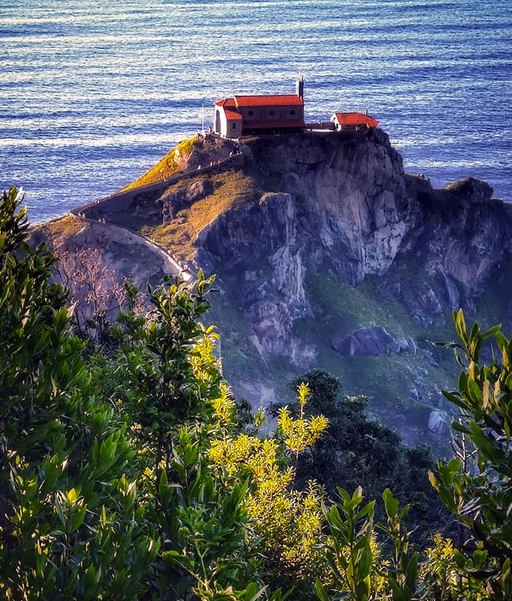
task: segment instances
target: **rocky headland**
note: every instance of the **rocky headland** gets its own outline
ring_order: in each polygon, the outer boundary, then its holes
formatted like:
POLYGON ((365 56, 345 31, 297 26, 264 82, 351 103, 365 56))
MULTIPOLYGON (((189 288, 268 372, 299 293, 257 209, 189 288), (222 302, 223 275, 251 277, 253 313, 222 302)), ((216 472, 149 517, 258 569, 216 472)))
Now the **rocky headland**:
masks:
POLYGON ((461 307, 485 323, 512 323, 509 291, 512 213, 509 204, 493 198, 490 185, 470 177, 443 189, 434 189, 425 176, 404 173, 403 162, 382 130, 370 129, 244 139, 239 143, 210 136, 183 142, 134 185, 111 197, 79 208, 74 214, 36 229, 35 236, 68 253, 85 246, 98 249, 119 278, 134 274, 139 284, 157 280, 165 273, 201 269, 217 275, 219 292, 210 317, 222 333, 222 356, 225 374, 237 395, 246 395, 255 406, 284 399, 288 379, 307 369, 320 366, 340 376, 347 393, 369 395, 371 411, 400 432, 408 442, 434 441, 447 432, 448 415, 439 389, 453 385, 456 366, 449 353, 431 345, 429 341, 452 339, 451 310, 461 307))

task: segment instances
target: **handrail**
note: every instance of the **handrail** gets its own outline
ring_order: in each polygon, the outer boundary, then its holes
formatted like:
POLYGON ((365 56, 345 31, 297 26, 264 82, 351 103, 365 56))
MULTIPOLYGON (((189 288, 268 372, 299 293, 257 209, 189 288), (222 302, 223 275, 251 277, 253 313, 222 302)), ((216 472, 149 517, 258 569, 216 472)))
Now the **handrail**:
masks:
POLYGON ((188 267, 184 267, 177 261, 169 250, 140 233, 132 229, 104 219, 94 219, 81 214, 77 208, 69 212, 83 221, 93 224, 107 225, 129 232, 130 234, 143 240, 145 244, 150 246, 162 254, 164 254, 166 258, 176 271, 175 275, 180 277, 187 282, 191 280, 193 275, 188 267))

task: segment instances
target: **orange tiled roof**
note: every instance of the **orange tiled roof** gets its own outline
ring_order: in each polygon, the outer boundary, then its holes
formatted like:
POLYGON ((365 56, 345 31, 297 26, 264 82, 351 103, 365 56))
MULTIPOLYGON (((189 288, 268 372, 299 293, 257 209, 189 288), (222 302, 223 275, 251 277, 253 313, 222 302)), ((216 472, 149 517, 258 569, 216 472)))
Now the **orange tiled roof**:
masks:
POLYGON ((367 125, 370 127, 377 127, 378 121, 370 116, 355 112, 349 112, 345 113, 334 113, 340 125, 367 125))
POLYGON ((229 98, 225 99, 219 100, 214 103, 216 106, 231 107, 236 107, 235 102, 233 98, 229 98))
POLYGON ((238 95, 234 97, 234 101, 237 107, 274 106, 303 106, 304 102, 303 99, 295 95, 275 95, 267 96, 263 95, 251 96, 240 96, 238 95))
POLYGON ((237 112, 229 109, 225 109, 225 114, 228 119, 233 120, 241 120, 243 119, 242 115, 241 115, 237 112))

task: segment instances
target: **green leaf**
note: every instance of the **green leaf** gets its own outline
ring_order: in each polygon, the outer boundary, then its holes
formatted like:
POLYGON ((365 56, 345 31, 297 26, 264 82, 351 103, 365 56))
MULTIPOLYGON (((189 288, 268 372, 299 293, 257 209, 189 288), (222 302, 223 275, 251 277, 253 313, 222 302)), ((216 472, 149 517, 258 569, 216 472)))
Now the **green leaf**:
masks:
POLYGON ((83 522, 86 514, 87 507, 85 506, 84 506, 77 511, 73 516, 71 520, 71 524, 70 529, 71 533, 72 533, 79 529, 83 522))
POLYGON ((67 524, 67 519, 64 515, 60 501, 58 497, 56 497, 55 500, 55 508, 60 521, 65 527, 67 524))
POLYGON ((383 493, 382 497, 384 501, 385 509, 386 513, 389 518, 396 518, 398 511, 399 503, 398 499, 394 498, 389 488, 386 488, 383 493))
POLYGON ((263 586, 258 590, 257 584, 252 582, 247 588, 245 598, 246 596, 247 601, 256 601, 264 594, 268 587, 269 586, 263 586))
POLYGON ((319 578, 316 578, 315 587, 316 593, 320 601, 331 601, 324 588, 319 578))
POLYGON ((494 326, 485 332, 481 334, 481 339, 486 339, 496 334, 502 328, 501 324, 499 324, 494 326))
POLYGON ((164 469, 162 469, 159 480, 158 492, 160 497, 164 500, 168 495, 168 484, 167 471, 164 469))
POLYGON ((454 393, 443 390, 442 393, 445 398, 457 406, 463 408, 463 409, 467 408, 467 402, 462 398, 461 397, 459 393, 454 393))
POLYGON ((365 540, 365 544, 357 561, 355 567, 356 573, 358 580, 363 580, 369 575, 373 561, 373 555, 369 543, 365 540))

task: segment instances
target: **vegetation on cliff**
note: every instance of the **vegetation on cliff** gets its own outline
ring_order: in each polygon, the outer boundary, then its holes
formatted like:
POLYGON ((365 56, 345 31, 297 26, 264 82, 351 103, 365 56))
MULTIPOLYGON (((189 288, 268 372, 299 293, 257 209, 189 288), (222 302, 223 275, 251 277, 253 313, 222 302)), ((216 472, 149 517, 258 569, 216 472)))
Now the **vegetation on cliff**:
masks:
POLYGON ((198 195, 193 202, 182 202, 183 206, 178 209, 174 208, 175 218, 165 220, 160 225, 145 224, 140 227, 142 233, 171 251, 182 260, 187 261, 194 260, 197 250, 197 238, 216 218, 221 213, 244 205, 250 199, 257 197, 258 189, 257 183, 252 177, 237 171, 228 171, 210 176, 199 176, 172 184, 166 191, 162 199, 162 203, 179 205, 180 196, 186 196, 188 189, 195 185, 203 186, 207 183, 209 193, 198 195))
POLYGON ((512 464, 511 432, 512 342, 496 328, 482 334, 477 325, 468 330, 460 311, 455 322, 461 342, 453 345, 463 366, 457 391, 446 395, 461 411, 457 456, 430 477, 444 504, 466 530, 467 540, 459 550, 448 540, 437 535, 425 553, 414 548, 405 524, 410 507, 402 508, 387 488, 383 493, 384 515, 381 523, 375 523, 375 501, 364 502, 361 486, 329 496, 316 482, 297 488, 299 461, 336 420, 328 395, 320 398, 312 378, 298 387, 298 413, 282 408, 276 432, 262 436, 260 414, 243 418, 221 374, 214 329, 201 326, 213 280, 200 277, 193 287, 171 279, 150 290, 151 310, 141 312, 136 290, 127 282, 125 307, 99 346, 73 334, 73 313, 66 305, 66 292, 50 279, 55 260, 42 246, 32 250, 26 243, 27 221, 16 190, 11 189, 0 202, 0 476, 0 589, 5 599, 147 599, 228 601, 283 600, 293 584, 292 599, 419 600, 509 600, 512 594, 510 517, 512 464), (501 359, 480 366, 479 356, 484 339, 494 339, 501 359), (316 404, 326 415, 309 416, 308 406, 316 393, 316 404))
POLYGON ((441 389, 454 385, 457 373, 447 351, 433 348, 429 341, 446 339, 450 334, 451 311, 460 307, 486 325, 504 320, 504 328, 512 327, 509 295, 503 293, 512 261, 511 215, 507 204, 492 199, 492 188, 472 177, 444 190, 434 190, 425 176, 404 174, 402 160, 383 131, 368 130, 245 138, 237 142, 210 135, 194 137, 178 145, 126 193, 81 208, 90 223, 64 221, 40 229, 72 253, 77 247, 97 248, 120 277, 133 276, 141 286, 158 282, 168 266, 161 252, 136 242, 128 244, 115 224, 139 232, 171 251, 175 259, 193 269, 216 275, 221 294, 212 303, 212 318, 222 335, 223 370, 235 392, 265 406, 289 396, 285 383, 306 370, 319 365, 339 377, 351 394, 368 396, 368 413, 397 431, 409 446, 425 441, 440 455, 446 453, 452 407, 442 398, 441 389), (382 327, 396 345, 375 355, 372 350, 353 355, 340 349, 343 338, 362 335, 382 327), (152 182, 149 190, 139 185, 152 182))
POLYGON ((193 149, 194 138, 183 141, 179 144, 167 154, 155 165, 149 170, 135 181, 123 188, 124 191, 141 186, 157 182, 171 177, 183 171, 183 165, 185 165, 188 157, 193 149))

